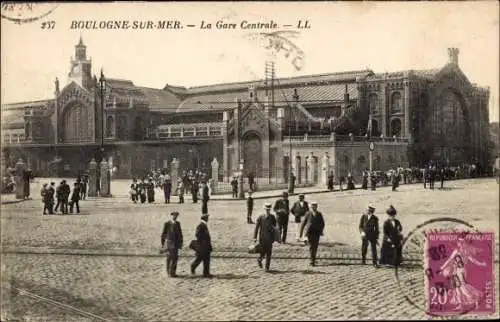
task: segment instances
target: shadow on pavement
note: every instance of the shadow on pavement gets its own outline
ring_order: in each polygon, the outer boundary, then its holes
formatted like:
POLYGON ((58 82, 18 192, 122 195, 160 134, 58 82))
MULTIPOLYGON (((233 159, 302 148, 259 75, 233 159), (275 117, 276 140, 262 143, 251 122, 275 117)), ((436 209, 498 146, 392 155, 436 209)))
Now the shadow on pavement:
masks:
POLYGON ((284 271, 272 270, 272 269, 267 273, 276 275, 280 274, 297 273, 301 273, 307 275, 325 274, 329 274, 327 273, 322 271, 318 271, 310 269, 300 270, 288 270, 284 271))
POLYGON ((230 274, 213 274, 211 278, 207 278, 202 275, 178 275, 177 279, 178 278, 185 279, 207 279, 207 280, 211 279, 218 280, 218 279, 223 280, 237 280, 253 278, 253 279, 258 278, 257 276, 243 275, 239 275, 228 273, 230 274))

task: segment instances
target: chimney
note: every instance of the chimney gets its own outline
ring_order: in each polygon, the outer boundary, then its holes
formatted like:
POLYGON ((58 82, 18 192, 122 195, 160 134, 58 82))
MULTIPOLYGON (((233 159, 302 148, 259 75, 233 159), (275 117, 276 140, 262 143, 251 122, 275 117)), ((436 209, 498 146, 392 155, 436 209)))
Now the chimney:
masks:
POLYGON ((298 92, 296 87, 295 89, 294 87, 294 91, 293 98, 295 102, 298 102, 299 98, 298 92))
POLYGON ((349 97, 348 88, 348 84, 345 84, 344 102, 345 107, 346 106, 349 105, 350 100, 349 97))
POLYGON ((449 63, 452 64, 459 66, 458 65, 458 61, 459 49, 457 48, 448 48, 449 63))

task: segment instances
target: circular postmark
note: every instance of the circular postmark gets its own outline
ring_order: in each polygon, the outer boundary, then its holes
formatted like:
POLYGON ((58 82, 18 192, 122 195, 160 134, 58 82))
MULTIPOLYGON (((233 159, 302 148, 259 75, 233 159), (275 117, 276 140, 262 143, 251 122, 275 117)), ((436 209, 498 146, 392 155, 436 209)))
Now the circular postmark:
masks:
POLYGON ((487 294, 475 286, 483 283, 478 283, 472 268, 473 264, 479 264, 485 277, 484 271, 493 272, 492 267, 473 258, 467 249, 474 249, 481 251, 480 247, 487 247, 486 257, 490 258, 493 254, 491 244, 486 237, 491 240, 492 234, 479 232, 474 226, 465 221, 454 218, 436 218, 422 223, 409 233, 402 243, 402 253, 403 261, 395 270, 395 275, 398 286, 403 295, 408 302, 430 316, 449 317, 479 312, 485 307, 485 299, 487 294), (464 262, 466 260, 471 263, 465 267, 464 262))
POLYGON ((48 3, 26 2, 17 2, 7 1, 1 3, 1 17, 8 20, 18 24, 26 23, 30 23, 41 19, 47 16, 53 12, 56 8, 58 4, 48 3))

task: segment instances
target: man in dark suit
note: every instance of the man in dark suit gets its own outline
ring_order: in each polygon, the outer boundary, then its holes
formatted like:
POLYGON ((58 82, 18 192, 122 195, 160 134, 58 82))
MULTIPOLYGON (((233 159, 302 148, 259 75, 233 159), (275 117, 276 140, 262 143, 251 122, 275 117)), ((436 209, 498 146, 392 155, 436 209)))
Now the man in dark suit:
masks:
POLYGON ((317 210, 318 206, 316 202, 311 202, 312 210, 307 213, 301 227, 300 234, 301 238, 303 234, 307 237, 309 243, 310 249, 310 265, 315 267, 316 261, 316 256, 317 250, 319 243, 320 236, 322 236, 325 224, 322 214, 317 210))
POLYGON ((378 218, 374 214, 375 209, 373 206, 369 206, 365 214, 362 215, 359 225, 359 229, 362 240, 362 263, 365 264, 366 255, 368 246, 368 243, 370 243, 372 255, 372 262, 375 267, 378 267, 377 262, 377 248, 379 233, 379 227, 378 218))
POLYGON ((197 226, 195 235, 197 242, 196 257, 191 266, 191 274, 195 275, 195 271, 198 265, 203 261, 203 276, 208 278, 213 276, 210 273, 210 257, 212 250, 211 238, 209 232, 207 224, 208 222, 209 214, 202 214, 200 224, 197 226))
POLYGON ((203 182, 202 185, 202 214, 207 214, 208 212, 208 202, 210 198, 209 197, 209 188, 207 182, 203 182))
POLYGON ((257 236, 259 241, 260 249, 260 256, 258 260, 258 264, 261 269, 262 267, 262 261, 264 257, 266 258, 265 267, 266 272, 269 272, 270 265, 272 252, 272 245, 275 240, 275 236, 277 227, 276 226, 277 222, 275 217, 271 213, 271 204, 267 202, 264 206, 266 213, 258 217, 255 228, 254 233, 254 242, 257 242, 257 236))
POLYGON ((176 272, 177 265, 178 259, 178 253, 180 248, 181 250, 183 243, 183 238, 181 226, 179 221, 177 221, 179 214, 178 212, 171 212, 171 220, 165 222, 163 230, 161 236, 161 244, 163 248, 167 253, 166 262, 167 274, 171 277, 177 277, 176 272))
POLYGON ((290 210, 288 196, 288 192, 284 191, 282 195, 282 198, 276 201, 273 209, 276 214, 278 221, 278 225, 280 232, 281 242, 286 244, 287 230, 290 210))
POLYGON ((303 218, 309 210, 309 208, 308 203, 303 199, 305 198, 303 194, 299 194, 299 200, 294 203, 291 209, 291 212, 295 218, 296 230, 296 241, 300 241, 300 238, 301 218, 303 218))

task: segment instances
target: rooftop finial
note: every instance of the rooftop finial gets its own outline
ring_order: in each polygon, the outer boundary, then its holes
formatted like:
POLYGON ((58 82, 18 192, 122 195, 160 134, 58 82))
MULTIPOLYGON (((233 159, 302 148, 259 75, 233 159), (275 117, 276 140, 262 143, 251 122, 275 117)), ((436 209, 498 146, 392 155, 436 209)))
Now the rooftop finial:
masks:
POLYGON ((78 45, 80 46, 84 46, 82 35, 80 34, 79 42, 78 45))

